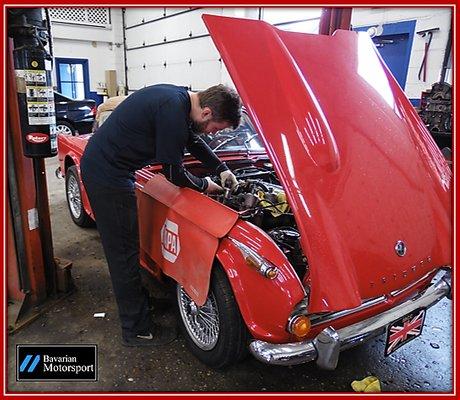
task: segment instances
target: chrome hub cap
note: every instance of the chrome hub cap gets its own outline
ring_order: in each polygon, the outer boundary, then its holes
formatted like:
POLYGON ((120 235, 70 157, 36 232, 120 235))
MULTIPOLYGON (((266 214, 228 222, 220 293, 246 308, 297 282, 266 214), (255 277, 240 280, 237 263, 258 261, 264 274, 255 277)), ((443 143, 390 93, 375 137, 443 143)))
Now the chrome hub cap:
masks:
POLYGON ((199 309, 195 302, 191 301, 190 304, 190 314, 194 316, 197 316, 199 313, 199 309))
POLYGON ((217 304, 213 293, 211 292, 208 297, 205 304, 201 307, 197 306, 195 302, 188 296, 182 286, 178 285, 177 288, 177 295, 180 313, 188 334, 195 344, 201 349, 207 351, 211 350, 216 346, 219 336, 219 320, 217 304))
POLYGON ((81 196, 79 187, 76 178, 72 175, 68 178, 67 192, 69 207, 73 215, 77 220, 81 215, 81 196))

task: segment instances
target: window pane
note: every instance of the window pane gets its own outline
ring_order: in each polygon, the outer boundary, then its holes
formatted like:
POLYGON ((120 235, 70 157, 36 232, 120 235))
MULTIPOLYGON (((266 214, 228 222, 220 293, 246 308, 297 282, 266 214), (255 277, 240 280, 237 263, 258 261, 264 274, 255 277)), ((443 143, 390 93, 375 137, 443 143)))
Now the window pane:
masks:
POLYGON ((306 33, 318 33, 319 31, 319 19, 317 20, 300 22, 283 25, 278 27, 280 29, 288 31, 306 33))
POLYGON ((74 64, 72 65, 73 71, 73 81, 82 82, 84 81, 83 74, 83 65, 81 64, 74 64))
POLYGON ((61 83, 61 90, 62 94, 68 97, 73 99, 72 84, 70 83, 61 83))
POLYGON ((75 95, 74 99, 75 98, 77 100, 83 100, 85 97, 84 83, 74 83, 75 95))
POLYGON ((320 18, 322 10, 321 8, 269 8, 265 7, 267 8, 263 8, 263 20, 268 22, 272 24, 295 21, 314 18, 320 18))
POLYGON ((71 79, 71 68, 70 64, 59 64, 59 68, 60 76, 61 81, 70 81, 71 79))

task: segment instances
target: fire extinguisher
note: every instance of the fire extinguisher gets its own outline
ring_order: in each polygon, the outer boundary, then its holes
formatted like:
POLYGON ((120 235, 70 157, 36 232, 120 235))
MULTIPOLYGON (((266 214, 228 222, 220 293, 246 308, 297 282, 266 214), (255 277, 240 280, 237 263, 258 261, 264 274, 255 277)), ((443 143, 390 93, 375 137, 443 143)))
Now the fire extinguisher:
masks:
POLYGON ((52 81, 52 58, 45 49, 49 39, 46 26, 43 19, 41 8, 10 8, 8 12, 8 35, 13 38, 14 44, 13 56, 21 124, 23 150, 24 156, 32 158, 42 158, 55 156, 57 152, 57 137, 55 128, 56 122, 54 96, 52 81))

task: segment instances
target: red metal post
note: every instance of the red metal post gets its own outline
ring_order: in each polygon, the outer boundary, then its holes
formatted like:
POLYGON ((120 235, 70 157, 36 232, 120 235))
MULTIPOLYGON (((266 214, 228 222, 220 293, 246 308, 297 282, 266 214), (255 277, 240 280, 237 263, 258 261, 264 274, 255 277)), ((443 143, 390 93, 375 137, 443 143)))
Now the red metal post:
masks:
POLYGON ((319 28, 319 34, 331 35, 338 29, 346 30, 350 30, 351 24, 351 18, 352 8, 343 8, 327 7, 323 9, 320 21, 319 28))
MULTIPOLYGON (((24 244, 25 262, 25 266, 30 287, 24 290, 29 294, 30 304, 37 304, 43 302, 47 296, 45 273, 45 267, 43 257, 42 244, 40 236, 39 229, 34 227, 31 222, 36 211, 36 195, 33 164, 32 160, 23 156, 22 149, 22 142, 18 102, 17 99, 17 90, 16 79, 12 62, 12 41, 10 41, 7 56, 7 103, 8 139, 11 143, 12 156, 11 160, 13 164, 8 163, 8 168, 14 168, 18 200, 17 205, 20 210, 21 231, 24 244)), ((17 267, 16 260, 8 260, 8 268, 11 269, 17 267)), ((9 272, 9 277, 14 280, 15 273, 9 272)), ((11 281, 11 287, 18 287, 17 283, 11 281)))

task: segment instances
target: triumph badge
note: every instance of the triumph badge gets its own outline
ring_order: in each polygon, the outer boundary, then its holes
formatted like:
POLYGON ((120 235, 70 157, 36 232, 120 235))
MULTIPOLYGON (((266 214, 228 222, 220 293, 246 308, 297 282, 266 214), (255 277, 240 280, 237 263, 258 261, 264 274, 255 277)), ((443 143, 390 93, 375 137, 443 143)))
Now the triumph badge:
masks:
POLYGON ((398 241, 395 246, 395 251, 398 256, 402 257, 406 254, 407 248, 404 242, 402 241, 398 241))

